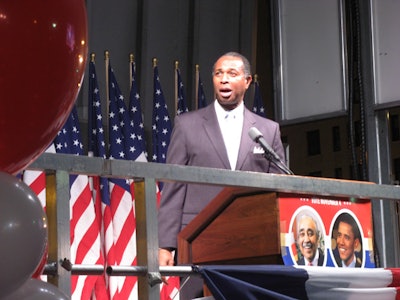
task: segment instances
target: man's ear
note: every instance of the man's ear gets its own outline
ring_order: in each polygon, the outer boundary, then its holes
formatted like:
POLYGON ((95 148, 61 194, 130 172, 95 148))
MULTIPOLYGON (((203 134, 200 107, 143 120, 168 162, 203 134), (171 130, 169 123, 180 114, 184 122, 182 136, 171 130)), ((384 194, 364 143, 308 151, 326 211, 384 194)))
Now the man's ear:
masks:
POLYGON ((246 77, 245 80, 246 85, 247 83, 247 89, 252 81, 252 76, 250 75, 246 77))
POLYGON ((354 249, 355 251, 359 251, 360 250, 359 245, 360 247, 360 242, 359 238, 356 238, 354 244, 354 249))

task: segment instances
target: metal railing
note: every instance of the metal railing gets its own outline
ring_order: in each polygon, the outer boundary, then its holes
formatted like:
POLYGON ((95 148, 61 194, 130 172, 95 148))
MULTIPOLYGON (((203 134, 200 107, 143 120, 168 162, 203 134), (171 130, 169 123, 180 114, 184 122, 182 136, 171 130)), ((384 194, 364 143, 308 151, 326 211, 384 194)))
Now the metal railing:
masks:
POLYGON ((101 274, 105 272, 112 276, 139 276, 139 299, 159 299, 159 283, 161 283, 161 275, 180 275, 193 272, 190 266, 158 267, 158 240, 156 196, 156 182, 161 181, 177 181, 187 183, 197 183, 211 185, 245 187, 259 188, 266 191, 270 191, 320 196, 335 196, 347 199, 376 199, 383 201, 400 199, 400 187, 391 185, 385 185, 366 182, 286 175, 238 171, 208 168, 119 160, 108 160, 92 157, 44 153, 30 165, 29 169, 44 170, 54 178, 55 194, 54 208, 49 207, 48 214, 53 221, 49 223, 49 234, 54 237, 48 239, 54 243, 49 248, 49 260, 53 259, 54 263, 48 265, 48 273, 52 274, 58 287, 65 293, 70 293, 70 274, 101 274), (146 242, 137 243, 137 256, 138 266, 109 266, 106 271, 102 266, 73 265, 69 262, 70 254, 69 215, 69 174, 79 174, 96 175, 111 178, 130 178, 135 180, 135 199, 137 240, 146 242))

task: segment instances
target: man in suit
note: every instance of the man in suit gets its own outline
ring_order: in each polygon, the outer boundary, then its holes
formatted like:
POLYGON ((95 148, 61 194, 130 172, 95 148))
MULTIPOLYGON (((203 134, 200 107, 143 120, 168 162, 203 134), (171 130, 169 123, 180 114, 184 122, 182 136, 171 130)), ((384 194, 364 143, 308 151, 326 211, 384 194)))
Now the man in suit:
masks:
POLYGON ((356 224, 355 220, 351 215, 347 213, 342 213, 338 218, 337 222, 339 222, 337 230, 336 241, 337 247, 336 245, 335 258, 336 262, 339 267, 348 268, 361 267, 361 258, 356 255, 357 249, 360 250, 361 244, 361 234, 357 224, 356 224))
POLYGON ((318 247, 319 243, 320 236, 320 232, 318 228, 317 223, 311 216, 305 215, 301 215, 298 220, 297 230, 298 230, 297 238, 297 242, 301 252, 302 256, 297 262, 298 265, 317 266, 322 266, 324 262, 324 254, 322 250, 318 247))
MULTIPOLYGON (((282 171, 264 158, 263 154, 255 150, 259 149, 258 145, 249 137, 248 132, 251 127, 256 127, 263 134, 265 139, 283 160, 284 152, 281 141, 279 125, 275 122, 259 116, 247 109, 244 105, 244 96, 252 80, 250 65, 247 59, 239 53, 231 52, 222 55, 215 63, 212 71, 214 90, 216 100, 205 108, 183 114, 176 117, 167 156, 167 164, 175 164, 235 170, 282 173, 282 171)), ((159 230, 159 265, 174 265, 173 251, 177 249, 177 235, 223 188, 219 186, 208 186, 197 184, 176 183, 165 183, 162 192, 158 216, 159 230)), ((201 296, 201 283, 199 291, 195 291, 194 284, 186 284, 180 295, 182 300, 201 296)))

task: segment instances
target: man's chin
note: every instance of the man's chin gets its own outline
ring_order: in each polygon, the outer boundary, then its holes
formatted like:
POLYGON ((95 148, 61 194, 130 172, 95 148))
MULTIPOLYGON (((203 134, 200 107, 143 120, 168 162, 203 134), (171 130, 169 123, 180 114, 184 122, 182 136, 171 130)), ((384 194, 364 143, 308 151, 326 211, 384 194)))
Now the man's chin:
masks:
POLYGON ((312 260, 313 262, 314 257, 305 257, 307 260, 311 262, 312 260))
POLYGON ((306 253, 304 256, 307 260, 312 261, 314 258, 315 257, 314 252, 309 252, 311 253, 306 253))
POLYGON ((221 98, 223 99, 218 99, 219 104, 225 109, 227 110, 231 110, 237 107, 238 105, 239 104, 235 101, 228 98, 221 98))

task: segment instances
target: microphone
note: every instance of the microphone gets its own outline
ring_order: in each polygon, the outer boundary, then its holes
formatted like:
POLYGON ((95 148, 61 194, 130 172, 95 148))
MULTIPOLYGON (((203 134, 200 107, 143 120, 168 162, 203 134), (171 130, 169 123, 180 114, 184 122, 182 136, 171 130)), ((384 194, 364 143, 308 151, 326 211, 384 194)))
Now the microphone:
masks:
POLYGON ((259 144, 264 150, 266 154, 267 155, 271 156, 274 159, 278 161, 282 160, 280 158, 268 143, 267 143, 262 134, 257 128, 253 127, 251 127, 248 133, 251 139, 259 144))
POLYGON ((257 128, 253 127, 251 127, 248 133, 251 139, 256 142, 263 148, 264 152, 264 156, 273 163, 284 172, 289 175, 293 175, 294 173, 283 163, 281 159, 268 143, 267 143, 262 134, 257 128))

